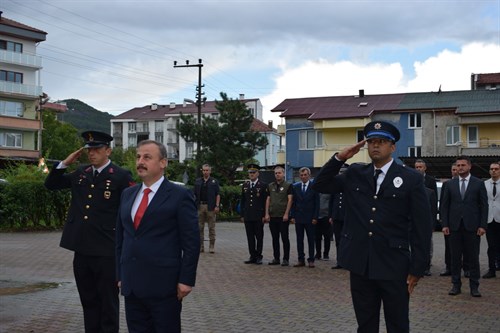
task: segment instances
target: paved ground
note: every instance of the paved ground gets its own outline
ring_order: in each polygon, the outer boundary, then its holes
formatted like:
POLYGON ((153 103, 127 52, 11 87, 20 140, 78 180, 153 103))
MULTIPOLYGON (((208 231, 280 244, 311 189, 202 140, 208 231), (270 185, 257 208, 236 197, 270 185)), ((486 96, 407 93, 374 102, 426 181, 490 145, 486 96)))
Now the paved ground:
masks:
MULTIPOLYGON (((217 228, 218 237, 215 254, 202 253, 199 264, 197 286, 184 302, 183 317, 183 331, 188 333, 277 332, 293 333, 298 332, 355 332, 356 326, 349 290, 348 273, 343 270, 330 270, 335 261, 319 261, 315 269, 272 266, 266 264, 272 257, 270 233, 266 226, 265 239, 265 265, 244 265, 243 260, 247 259, 246 241, 243 224, 237 223, 218 223, 217 228)), ((58 247, 60 232, 44 233, 24 233, 0 234, 0 332, 73 333, 83 332, 83 319, 71 267, 72 253, 58 247)), ((500 332, 500 278, 481 281, 482 298, 472 298, 468 293, 467 284, 464 280, 464 293, 455 297, 446 295, 450 285, 450 278, 437 276, 443 268, 443 242, 441 233, 434 233, 435 255, 432 270, 433 275, 420 282, 411 302, 411 332, 428 332, 481 333, 500 332)), ((486 267, 486 242, 483 238, 481 250, 481 265, 483 274, 486 267)), ((292 265, 296 259, 294 231, 291 226, 292 250, 292 265)), ((122 304, 121 331, 127 332, 122 304)), ((386 331, 382 323, 381 333, 386 331)))

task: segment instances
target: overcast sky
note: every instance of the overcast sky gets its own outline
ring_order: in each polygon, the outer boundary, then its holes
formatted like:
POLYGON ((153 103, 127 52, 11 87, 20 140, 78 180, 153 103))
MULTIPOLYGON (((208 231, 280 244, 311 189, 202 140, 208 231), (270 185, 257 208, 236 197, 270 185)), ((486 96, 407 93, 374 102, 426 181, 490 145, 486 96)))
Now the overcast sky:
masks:
POLYGON ((246 98, 260 98, 264 106, 264 119, 280 123, 277 116, 268 111, 287 98, 354 95, 362 88, 368 94, 437 91, 441 85, 442 91, 470 89, 470 74, 500 72, 500 0, 483 1, 419 0, 380 1, 362 0, 310 0, 306 1, 254 0, 173 1, 164 0, 1 0, 3 16, 48 32, 47 40, 39 44, 37 53, 43 57, 42 85, 44 91, 53 99, 77 98, 99 110, 117 115, 133 108, 155 103, 161 104, 182 103, 184 98, 195 99, 195 90, 198 80, 198 68, 173 68, 173 61, 197 63, 199 58, 203 59, 202 79, 207 100, 220 99, 220 92, 225 92, 233 99, 244 93, 246 98))

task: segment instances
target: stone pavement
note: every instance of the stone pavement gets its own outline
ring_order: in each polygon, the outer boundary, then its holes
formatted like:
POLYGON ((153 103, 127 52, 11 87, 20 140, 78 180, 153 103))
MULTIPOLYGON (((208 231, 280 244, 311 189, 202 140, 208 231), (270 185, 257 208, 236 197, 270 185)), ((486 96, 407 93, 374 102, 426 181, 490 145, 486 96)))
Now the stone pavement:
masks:
MULTIPOLYGON (((266 265, 272 257, 270 232, 266 225, 264 244, 264 265, 243 265, 248 256, 243 223, 217 223, 216 254, 201 253, 196 287, 183 303, 183 332, 192 333, 270 332, 274 333, 317 332, 356 332, 356 324, 349 291, 348 274, 345 270, 330 270, 335 261, 318 261, 315 269, 274 266, 266 265)), ((59 247, 60 232, 0 234, 0 332, 11 333, 19 332, 43 333, 74 333, 83 332, 83 319, 72 271, 72 253, 59 247)), ((463 281, 463 294, 454 297, 446 295, 451 285, 449 277, 439 277, 439 273, 443 268, 443 257, 444 247, 441 233, 435 232, 434 237, 434 255, 432 271, 433 275, 422 280, 411 299, 411 332, 430 332, 479 333, 500 332, 500 277, 481 281, 482 298, 473 298, 468 294, 468 281, 463 281)), ((481 273, 486 269, 486 241, 484 236, 481 243, 481 273)), ((292 246, 291 265, 296 262, 295 232, 292 225, 290 229, 292 246)), ((121 322, 121 332, 127 332, 122 301, 121 322)), ((385 325, 382 320, 380 332, 385 332, 385 325)))

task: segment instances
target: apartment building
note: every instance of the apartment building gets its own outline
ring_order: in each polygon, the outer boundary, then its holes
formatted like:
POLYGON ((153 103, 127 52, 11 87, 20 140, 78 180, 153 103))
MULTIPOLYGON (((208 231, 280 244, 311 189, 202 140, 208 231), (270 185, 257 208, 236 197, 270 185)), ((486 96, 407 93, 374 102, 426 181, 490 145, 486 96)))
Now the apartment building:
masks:
POLYGON ((34 28, 4 17, 0 10, 0 158, 12 158, 29 159, 38 158, 40 150, 38 136, 41 130, 41 124, 39 115, 37 111, 42 93, 42 88, 40 84, 40 71, 42 67, 42 58, 36 55, 37 43, 45 41, 47 33, 38 29, 34 28))
MULTIPOLYGON (((196 143, 184 140, 177 131, 177 124, 180 119, 181 114, 197 116, 198 109, 196 105, 191 103, 176 104, 171 103, 166 105, 153 104, 134 108, 119 115, 111 120, 111 132, 114 138, 112 145, 125 149, 136 146, 138 142, 147 139, 157 140, 165 145, 169 159, 182 161, 192 159, 196 150, 196 143)), ((246 99, 241 94, 239 100, 243 102, 251 112, 254 117, 251 129, 261 133, 267 137, 269 144, 264 150, 258 152, 255 157, 262 166, 277 164, 276 153, 279 147, 280 137, 271 124, 265 124, 262 120, 262 105, 259 99, 246 99)), ((216 101, 206 101, 201 109, 201 115, 217 119, 220 113, 215 107, 216 101)))

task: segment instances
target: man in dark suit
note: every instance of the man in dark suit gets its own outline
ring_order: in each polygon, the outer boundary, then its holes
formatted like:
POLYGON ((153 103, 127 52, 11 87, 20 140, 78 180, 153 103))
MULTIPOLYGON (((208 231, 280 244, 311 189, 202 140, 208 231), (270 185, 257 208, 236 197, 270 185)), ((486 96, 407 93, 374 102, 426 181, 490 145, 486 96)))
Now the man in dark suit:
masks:
POLYGON ((240 204, 241 208, 240 214, 242 223, 244 221, 250 258, 243 262, 246 264, 256 264, 261 265, 263 256, 262 257, 264 231, 263 227, 265 222, 265 210, 267 198, 269 194, 268 188, 268 184, 259 180, 259 165, 255 164, 249 164, 247 167, 250 180, 245 182, 242 187, 240 204))
POLYGON ((459 177, 450 180, 444 191, 441 202, 442 207, 441 212, 443 216, 442 220, 443 226, 442 232, 446 235, 450 235, 452 287, 448 295, 457 295, 461 293, 461 276, 462 254, 468 260, 470 275, 469 280, 470 292, 473 297, 481 297, 478 287, 480 275, 479 264, 479 245, 480 237, 485 234, 487 226, 488 208, 488 202, 486 190, 484 182, 470 174, 471 162, 467 156, 459 156, 456 161, 459 177))
POLYGON ((116 244, 117 278, 122 294, 125 298, 125 311, 129 332, 181 332, 181 319, 182 299, 190 293, 195 283, 200 247, 200 239, 196 206, 192 192, 168 181, 164 176, 167 165, 167 153, 164 145, 153 140, 144 140, 137 145, 136 169, 143 183, 127 189, 123 193, 117 221, 116 234, 116 244))
POLYGON ((299 171, 300 182, 293 184, 292 193, 291 223, 295 224, 298 259, 298 263, 293 267, 301 267, 305 266, 304 237, 305 232, 307 236, 308 248, 308 267, 315 268, 315 226, 317 223, 319 211, 319 193, 314 190, 311 186, 313 182, 310 179, 311 174, 310 169, 306 167, 301 167, 299 171))
POLYGON ((108 160, 111 153, 110 142, 114 139, 107 134, 95 131, 88 131, 81 134, 85 141, 84 147, 72 153, 63 161, 59 163, 52 169, 45 182, 45 186, 51 190, 71 189, 71 202, 66 223, 62 235, 60 246, 74 252, 73 268, 76 282, 84 314, 84 324, 86 333, 103 332, 119 332, 119 291, 116 285, 115 270, 115 224, 122 191, 129 186, 133 184, 130 172, 119 167, 108 160), (64 173, 69 165, 74 164, 81 155, 86 150, 91 164, 79 167, 76 171, 69 173, 64 173))
POLYGON ((383 302, 387 333, 400 333, 409 332, 409 297, 426 268, 429 256, 431 219, 430 208, 422 177, 412 169, 397 164, 391 156, 400 135, 396 127, 386 122, 376 121, 365 125, 364 132, 366 139, 337 153, 325 164, 316 178, 313 186, 317 191, 327 193, 342 192, 346 199, 346 211, 340 246, 340 265, 350 271, 351 292, 358 325, 358 332, 378 332, 381 304, 383 302), (343 175, 337 175, 343 163, 359 152, 366 142, 372 163, 367 165, 351 164, 343 175))

